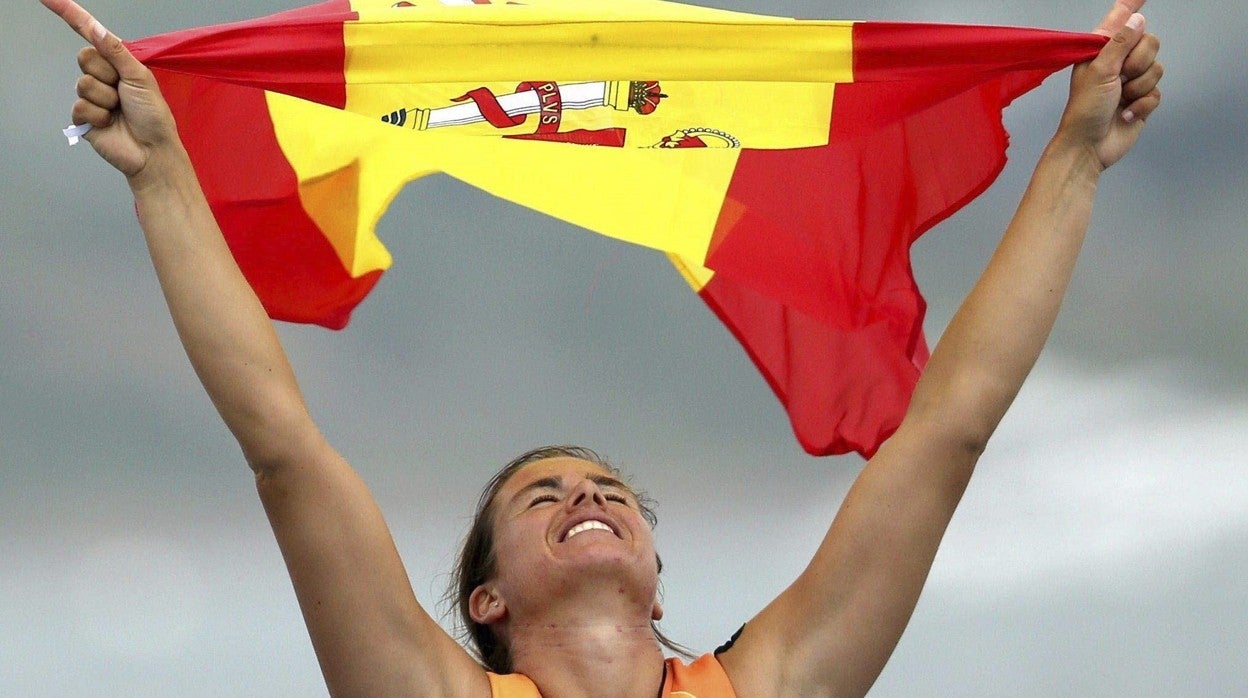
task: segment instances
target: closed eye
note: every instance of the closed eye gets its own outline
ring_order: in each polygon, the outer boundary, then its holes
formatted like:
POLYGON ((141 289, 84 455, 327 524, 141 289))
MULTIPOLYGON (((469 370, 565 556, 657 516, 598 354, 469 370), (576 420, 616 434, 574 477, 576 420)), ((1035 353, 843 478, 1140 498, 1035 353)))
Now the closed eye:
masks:
POLYGON ((557 502, 558 500, 554 495, 550 494, 543 494, 539 495, 532 500, 529 505, 531 507, 543 502, 557 502))

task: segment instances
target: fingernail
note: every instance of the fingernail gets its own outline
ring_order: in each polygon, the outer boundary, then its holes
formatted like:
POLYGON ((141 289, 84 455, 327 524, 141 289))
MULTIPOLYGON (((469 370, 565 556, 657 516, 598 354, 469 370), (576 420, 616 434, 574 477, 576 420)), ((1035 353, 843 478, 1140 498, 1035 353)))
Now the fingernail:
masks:
POLYGON ((1133 30, 1138 30, 1143 26, 1145 19, 1143 15, 1139 13, 1133 13, 1126 23, 1127 27, 1133 30))
POLYGON ((1130 110, 1125 110, 1122 114, 1123 121, 1127 123, 1133 122, 1136 118, 1134 113, 1130 110))
POLYGON ((92 19, 92 20, 88 27, 89 33, 95 41, 102 41, 107 36, 108 32, 107 30, 98 20, 92 19))

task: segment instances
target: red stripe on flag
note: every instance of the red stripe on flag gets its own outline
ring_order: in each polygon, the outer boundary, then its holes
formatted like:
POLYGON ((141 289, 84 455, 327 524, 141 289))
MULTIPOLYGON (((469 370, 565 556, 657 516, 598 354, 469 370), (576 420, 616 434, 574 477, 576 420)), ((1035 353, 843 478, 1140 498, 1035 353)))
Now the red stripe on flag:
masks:
POLYGON ((291 95, 342 109, 346 106, 344 22, 358 19, 358 14, 350 10, 349 0, 330 0, 319 4, 248 21, 179 31, 129 43, 129 48, 147 67, 194 74, 212 74, 216 79, 291 95))
POLYGON ((263 91, 157 70, 155 74, 178 123, 179 131, 215 216, 242 271, 272 318, 320 325, 337 330, 346 325, 353 310, 380 278, 380 270, 353 279, 315 222, 305 212, 300 202, 297 176, 279 147, 263 91))
POLYGON ((920 345, 913 359, 893 349, 897 343, 893 328, 881 322, 850 331, 834 328, 717 274, 700 292, 700 296, 739 341, 787 411, 796 437, 805 450, 815 456, 857 451, 868 458, 897 427, 926 356, 926 345, 920 345))
POLYGON ((867 80, 837 86, 828 146, 788 151, 743 150, 729 188, 706 265, 717 273, 700 294, 741 343, 788 411, 796 436, 808 452, 819 455, 855 450, 869 457, 898 426, 929 352, 921 329, 926 306, 910 270, 909 246, 917 237, 982 193, 1002 170, 1008 137, 1001 123, 1001 110, 1016 96, 1036 86, 1051 72, 1095 55, 1104 39, 1074 34, 1068 43, 1053 42, 1053 32, 990 29, 983 44, 975 42, 979 30, 962 28, 936 41, 947 53, 928 55, 920 80, 892 81, 889 67, 930 28, 888 24, 855 26, 855 71, 867 80), (1012 36, 1024 47, 1007 51, 1012 36), (893 35, 901 36, 900 49, 892 44, 893 35))
POLYGON ((982 76, 1007 74, 1038 70, 1047 74, 1067 66, 1093 58, 1109 40, 1101 35, 1026 28, 910 23, 862 22, 854 25, 854 82, 890 81, 931 78, 946 79, 953 73, 982 76))

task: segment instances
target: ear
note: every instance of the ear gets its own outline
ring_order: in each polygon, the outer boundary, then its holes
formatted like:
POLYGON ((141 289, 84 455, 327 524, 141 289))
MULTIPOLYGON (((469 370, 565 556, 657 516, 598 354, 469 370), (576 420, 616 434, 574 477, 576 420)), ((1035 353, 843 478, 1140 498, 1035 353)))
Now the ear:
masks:
POLYGON ((663 615, 663 609, 661 603, 656 596, 652 609, 651 617, 653 621, 658 621, 662 619, 663 615))
POLYGON ((482 585, 474 589, 469 599, 469 609, 472 620, 478 624, 489 625, 497 622, 506 616, 506 605, 496 591, 482 585))

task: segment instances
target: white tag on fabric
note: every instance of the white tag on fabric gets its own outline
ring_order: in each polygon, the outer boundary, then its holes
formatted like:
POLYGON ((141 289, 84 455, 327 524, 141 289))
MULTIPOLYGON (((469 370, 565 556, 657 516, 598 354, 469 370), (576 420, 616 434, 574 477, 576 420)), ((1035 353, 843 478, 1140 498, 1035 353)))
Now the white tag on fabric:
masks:
POLYGON ((76 145, 80 141, 82 136, 92 130, 92 126, 89 122, 77 125, 72 125, 62 130, 63 134, 67 139, 70 146, 76 145))

